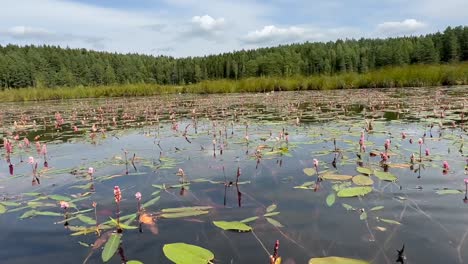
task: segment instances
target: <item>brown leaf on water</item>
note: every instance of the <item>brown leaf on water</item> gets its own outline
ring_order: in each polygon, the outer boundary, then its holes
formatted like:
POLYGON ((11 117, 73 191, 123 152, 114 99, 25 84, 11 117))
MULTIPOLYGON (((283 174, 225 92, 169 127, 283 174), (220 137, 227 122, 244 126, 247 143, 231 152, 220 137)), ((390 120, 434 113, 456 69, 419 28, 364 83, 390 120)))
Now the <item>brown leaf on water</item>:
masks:
POLYGON ((140 223, 145 224, 155 236, 156 235, 159 233, 158 227, 157 227, 155 218, 149 214, 145 213, 142 213, 139 219, 140 223))
POLYGON ((106 243, 106 242, 109 238, 113 231, 108 231, 104 233, 99 237, 96 240, 93 244, 92 250, 98 249, 106 243))

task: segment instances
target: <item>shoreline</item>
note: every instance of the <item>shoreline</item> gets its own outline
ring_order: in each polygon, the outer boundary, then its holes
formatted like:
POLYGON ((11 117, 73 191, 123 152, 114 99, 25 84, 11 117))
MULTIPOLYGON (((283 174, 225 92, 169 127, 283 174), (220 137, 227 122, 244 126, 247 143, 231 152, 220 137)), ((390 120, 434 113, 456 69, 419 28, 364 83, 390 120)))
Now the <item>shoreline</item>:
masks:
POLYGON ((46 88, 26 88, 12 89, 0 91, 0 102, 18 102, 94 98, 134 97, 163 95, 172 94, 212 94, 235 93, 264 93, 274 91, 334 90, 339 89, 361 89, 426 87, 457 86, 468 85, 468 63, 428 65, 413 65, 384 68, 366 73, 344 73, 330 76, 326 75, 279 77, 257 77, 238 80, 225 79, 204 81, 195 84, 179 85, 135 84, 100 86, 95 87, 91 86, 46 88))

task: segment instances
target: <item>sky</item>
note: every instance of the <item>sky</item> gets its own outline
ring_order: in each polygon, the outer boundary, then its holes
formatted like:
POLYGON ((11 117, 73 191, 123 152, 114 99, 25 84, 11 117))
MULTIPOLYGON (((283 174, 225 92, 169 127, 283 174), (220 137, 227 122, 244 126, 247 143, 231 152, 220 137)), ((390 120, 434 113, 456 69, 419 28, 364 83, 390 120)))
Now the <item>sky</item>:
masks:
POLYGON ((448 26, 468 25, 468 0, 270 0, 128 0, 0 0, 0 45, 14 44, 23 45, 58 45, 62 47, 81 48, 120 53, 135 53, 155 55, 167 55, 177 57, 198 56, 293 43, 325 41, 349 38, 379 38, 422 34, 442 31, 448 26))

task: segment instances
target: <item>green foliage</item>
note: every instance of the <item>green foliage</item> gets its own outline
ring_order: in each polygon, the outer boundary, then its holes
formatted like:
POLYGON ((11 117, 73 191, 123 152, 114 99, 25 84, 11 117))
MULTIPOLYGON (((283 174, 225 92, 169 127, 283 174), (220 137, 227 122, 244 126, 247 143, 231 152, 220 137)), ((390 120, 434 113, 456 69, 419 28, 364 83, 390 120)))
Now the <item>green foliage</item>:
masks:
POLYGON ((203 264, 210 263, 214 258, 214 254, 210 251, 201 247, 184 243, 173 243, 164 245, 163 250, 165 256, 173 262, 179 264, 203 264))

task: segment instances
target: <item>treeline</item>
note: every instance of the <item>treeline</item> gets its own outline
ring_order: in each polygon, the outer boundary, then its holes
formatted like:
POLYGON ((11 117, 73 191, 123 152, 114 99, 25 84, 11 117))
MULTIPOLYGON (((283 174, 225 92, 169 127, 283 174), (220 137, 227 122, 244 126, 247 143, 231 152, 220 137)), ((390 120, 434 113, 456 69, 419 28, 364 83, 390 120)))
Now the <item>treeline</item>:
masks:
POLYGON ((432 64, 468 61, 468 26, 459 26, 454 28, 449 27, 443 32, 419 36, 380 39, 338 40, 334 42, 293 44, 276 47, 241 51, 201 57, 176 58, 165 56, 154 56, 134 54, 124 54, 90 51, 83 49, 62 48, 54 46, 27 46, 21 47, 14 45, 0 46, 0 89, 28 87, 58 87, 93 86, 127 84, 141 84, 180 85, 198 83, 205 80, 232 79, 234 80, 252 77, 280 77, 324 75, 329 76, 346 73, 364 73, 387 66, 397 66, 415 64, 432 64))

